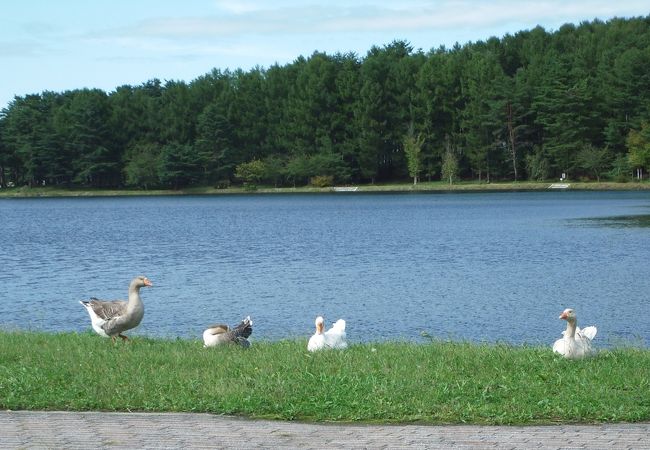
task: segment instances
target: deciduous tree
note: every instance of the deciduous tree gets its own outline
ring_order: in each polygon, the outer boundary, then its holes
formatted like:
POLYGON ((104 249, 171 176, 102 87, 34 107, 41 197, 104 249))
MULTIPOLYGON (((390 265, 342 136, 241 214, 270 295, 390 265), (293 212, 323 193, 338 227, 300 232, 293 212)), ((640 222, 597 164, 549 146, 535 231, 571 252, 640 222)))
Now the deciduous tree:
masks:
POLYGON ((416 136, 412 125, 411 125, 406 136, 405 136, 403 145, 405 154, 407 159, 408 169, 409 174, 413 179, 413 185, 417 184, 419 174, 421 170, 421 153, 424 142, 424 136, 420 132, 416 136))

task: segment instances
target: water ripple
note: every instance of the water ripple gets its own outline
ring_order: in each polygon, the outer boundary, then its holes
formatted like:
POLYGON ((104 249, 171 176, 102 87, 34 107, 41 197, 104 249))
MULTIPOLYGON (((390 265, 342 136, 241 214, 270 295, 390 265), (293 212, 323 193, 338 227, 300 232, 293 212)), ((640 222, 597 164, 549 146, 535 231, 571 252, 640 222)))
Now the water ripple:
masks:
POLYGON ((643 294, 650 286, 645 249, 650 248, 648 228, 619 226, 621 219, 648 210, 649 194, 641 192, 595 193, 556 192, 483 194, 250 196, 0 200, 0 243, 3 265, 0 275, 0 327, 80 332, 89 328, 88 317, 77 301, 92 296, 109 299, 126 298, 128 281, 138 273, 151 277, 155 287, 143 290, 146 318, 135 333, 157 336, 199 338, 203 327, 215 322, 236 323, 249 313, 254 319, 257 340, 311 335, 315 315, 323 314, 328 322, 344 316, 348 322, 350 340, 419 339, 421 331, 437 337, 489 341, 552 343, 564 328, 556 316, 567 305, 578 309, 583 325, 598 324, 601 346, 633 337, 649 343, 648 306, 643 294), (593 217, 616 217, 615 227, 594 225, 593 217), (625 310, 625 321, 611 312, 625 310))

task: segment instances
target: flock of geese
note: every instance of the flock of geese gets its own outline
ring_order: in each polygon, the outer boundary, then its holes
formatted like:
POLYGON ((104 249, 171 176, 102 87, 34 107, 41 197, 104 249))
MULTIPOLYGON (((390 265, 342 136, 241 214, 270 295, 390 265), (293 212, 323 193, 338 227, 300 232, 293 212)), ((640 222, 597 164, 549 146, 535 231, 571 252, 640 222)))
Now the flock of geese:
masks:
MULTIPOLYGON (((140 296, 140 288, 153 286, 152 282, 145 276, 138 276, 131 281, 129 288, 127 301, 119 300, 110 301, 100 300, 94 297, 89 301, 80 301, 90 316, 92 327, 101 337, 110 337, 114 342, 118 336, 123 340, 128 340, 127 336, 122 333, 139 325, 144 315, 144 305, 140 296)), ((577 326, 577 319, 574 309, 565 309, 559 317, 567 322, 567 327, 560 338, 553 344, 553 351, 569 359, 581 359, 594 353, 591 343, 597 332, 596 327, 592 326, 581 329, 577 326)), ((232 328, 223 324, 215 324, 208 327, 203 333, 204 348, 226 344, 236 344, 246 348, 250 346, 248 338, 252 333, 252 327, 253 323, 249 316, 236 326, 232 328)), ((326 349, 343 349, 347 348, 346 335, 346 322, 342 319, 337 320, 329 330, 324 331, 324 318, 320 316, 315 319, 316 333, 309 338, 307 349, 311 352, 326 349)))

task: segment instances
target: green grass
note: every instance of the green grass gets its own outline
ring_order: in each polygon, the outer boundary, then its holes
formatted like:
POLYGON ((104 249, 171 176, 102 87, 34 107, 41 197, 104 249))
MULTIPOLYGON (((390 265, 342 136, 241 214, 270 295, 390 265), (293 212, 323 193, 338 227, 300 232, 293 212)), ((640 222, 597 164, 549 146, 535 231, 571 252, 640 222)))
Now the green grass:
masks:
MULTIPOLYGON (((101 189, 79 188, 36 187, 32 188, 24 187, 0 189, 0 198, 5 197, 83 197, 106 196, 145 196, 168 195, 208 195, 231 194, 270 193, 313 193, 332 192, 332 188, 319 188, 308 186, 293 188, 289 187, 277 188, 261 186, 254 190, 245 189, 241 187, 233 187, 225 189, 219 189, 212 187, 195 187, 178 190, 101 189)), ((421 182, 414 186, 412 183, 370 184, 358 185, 358 192, 415 192, 480 191, 547 190, 551 182, 529 182, 531 181, 481 183, 474 181, 454 183, 453 185, 440 181, 434 182, 421 182)), ((622 183, 614 182, 569 182, 571 190, 650 190, 650 181, 622 183)))
POLYGON ((237 347, 203 348, 199 341, 134 338, 129 342, 115 344, 90 333, 52 334, 29 332, 0 332, 0 409, 139 411, 192 411, 289 420, 497 424, 530 424, 568 422, 646 421, 650 419, 650 351, 630 348, 602 352, 596 357, 581 361, 567 361, 553 354, 549 348, 440 342, 424 344, 400 343, 380 343, 353 345, 347 350, 311 354, 306 351, 306 341, 255 342, 248 351, 237 347))

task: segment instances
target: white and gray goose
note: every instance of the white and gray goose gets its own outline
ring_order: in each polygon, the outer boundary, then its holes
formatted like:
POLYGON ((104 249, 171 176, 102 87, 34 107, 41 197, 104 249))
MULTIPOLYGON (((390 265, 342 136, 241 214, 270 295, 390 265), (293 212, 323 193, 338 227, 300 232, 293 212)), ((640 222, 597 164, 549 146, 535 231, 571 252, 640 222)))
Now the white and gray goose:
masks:
POLYGON ((128 301, 119 300, 109 301, 105 301, 92 297, 90 301, 79 301, 86 308, 91 320, 92 327, 100 336, 109 337, 114 341, 118 336, 124 340, 129 339, 122 333, 138 326, 142 321, 144 314, 144 305, 140 296, 140 288, 154 286, 146 276, 138 276, 131 281, 128 292, 128 301))
POLYGON ((248 339, 252 333, 252 328, 253 322, 249 315, 238 324, 238 325, 231 329, 228 325, 220 324, 215 324, 208 327, 203 333, 204 347, 211 347, 230 343, 237 344, 245 348, 250 346, 248 339))

